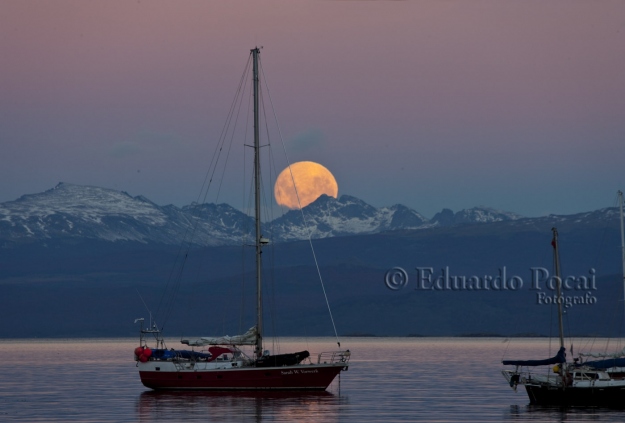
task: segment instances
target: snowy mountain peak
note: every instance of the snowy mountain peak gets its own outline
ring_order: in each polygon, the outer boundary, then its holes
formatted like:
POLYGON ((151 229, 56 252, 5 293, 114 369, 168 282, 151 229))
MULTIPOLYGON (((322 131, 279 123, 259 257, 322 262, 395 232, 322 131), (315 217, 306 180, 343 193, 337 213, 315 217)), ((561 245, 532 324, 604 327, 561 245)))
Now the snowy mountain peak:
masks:
POLYGON ((99 222, 104 216, 127 215, 131 214, 144 219, 161 220, 165 217, 154 207, 155 205, 142 197, 134 198, 127 193, 114 190, 90 186, 83 186, 65 183, 59 183, 53 188, 42 193, 25 195, 13 202, 4 203, 0 205, 6 211, 8 215, 13 217, 41 219, 51 215, 71 215, 84 219, 99 222))
POLYGON ((454 214, 452 210, 448 209, 444 209, 433 217, 432 223, 439 226, 447 226, 456 224, 477 223, 487 223, 520 219, 523 217, 515 213, 498 210, 488 207, 481 206, 468 209, 464 209, 454 214))
POLYGON ((429 220, 414 210, 400 204, 396 204, 390 207, 379 209, 388 215, 387 220, 386 229, 415 229, 427 226, 429 226, 429 220))
POLYGON ((244 236, 232 229, 247 226, 241 222, 232 223, 238 219, 242 221, 250 218, 230 207, 229 211, 222 210, 224 216, 229 216, 230 221, 227 225, 223 218, 218 219, 200 220, 200 225, 193 225, 194 216, 173 206, 160 207, 143 196, 133 197, 127 193, 105 188, 59 183, 53 188, 41 193, 21 196, 18 200, 0 204, 0 238, 16 242, 56 239, 94 239, 108 241, 132 241, 146 243, 151 242, 169 244, 179 244, 192 227, 197 226, 196 238, 190 242, 208 245, 231 243, 233 236, 244 236))
POLYGON ((306 226, 302 220, 302 214, 298 211, 290 211, 281 217, 274 220, 270 225, 273 230, 273 238, 283 241, 299 240, 308 238, 309 232, 315 238, 374 233, 392 229, 412 229, 420 227, 427 223, 427 219, 415 211, 400 205, 378 209, 355 197, 344 195, 337 199, 323 195, 302 210, 304 216, 306 220, 306 226))

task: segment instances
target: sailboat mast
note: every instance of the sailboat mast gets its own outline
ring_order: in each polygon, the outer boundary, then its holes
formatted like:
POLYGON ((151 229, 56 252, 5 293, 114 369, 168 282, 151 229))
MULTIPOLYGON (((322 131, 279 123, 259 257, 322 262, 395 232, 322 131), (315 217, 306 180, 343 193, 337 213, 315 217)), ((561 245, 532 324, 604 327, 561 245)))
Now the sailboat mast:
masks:
POLYGON ((619 190, 617 194, 619 203, 620 213, 620 221, 621 239, 622 261, 623 272, 624 300, 625 302, 625 232, 623 208, 623 192, 619 190))
POLYGON ((554 250, 554 262, 556 282, 557 283, 558 313, 559 334, 560 342, 560 347, 564 347, 563 315, 562 281, 560 267, 559 253, 558 240, 558 233, 556 227, 552 228, 553 235, 553 239, 552 243, 554 250))
POLYGON ((258 358, 262 355, 262 301, 261 278, 261 256, 262 252, 261 239, 261 221, 260 198, 260 138, 259 115, 259 68, 258 63, 259 59, 260 49, 257 47, 251 50, 253 61, 253 96, 254 142, 254 174, 255 196, 255 230, 256 234, 255 239, 256 269, 257 307, 257 325, 256 346, 255 351, 258 358))

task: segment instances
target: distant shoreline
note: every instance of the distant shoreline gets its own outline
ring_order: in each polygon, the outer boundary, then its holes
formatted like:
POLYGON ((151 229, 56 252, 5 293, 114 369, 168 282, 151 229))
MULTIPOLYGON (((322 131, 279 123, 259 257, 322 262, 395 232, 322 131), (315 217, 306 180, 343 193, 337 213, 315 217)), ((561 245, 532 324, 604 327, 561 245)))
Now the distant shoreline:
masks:
MULTIPOLYGON (((537 334, 533 333, 506 335, 494 333, 473 333, 453 335, 423 335, 419 334, 397 335, 381 335, 366 333, 355 333, 351 334, 342 334, 338 338, 504 338, 549 338, 550 336, 542 334, 537 334)), ((116 339, 123 340, 127 340, 138 339, 138 335, 136 336, 131 335, 125 336, 84 336, 78 335, 74 337, 62 336, 39 337, 35 336, 11 337, 4 338, 0 336, 0 342, 23 341, 29 340, 34 341, 39 341, 54 340, 58 341, 97 340, 95 341, 116 339)), ((306 336, 306 337, 295 335, 282 335, 275 338, 335 338, 329 335, 323 336, 306 336)), ((572 335, 573 338, 609 338, 609 337, 597 335, 572 335)), ((172 338, 178 337, 170 337, 170 343, 172 338)))

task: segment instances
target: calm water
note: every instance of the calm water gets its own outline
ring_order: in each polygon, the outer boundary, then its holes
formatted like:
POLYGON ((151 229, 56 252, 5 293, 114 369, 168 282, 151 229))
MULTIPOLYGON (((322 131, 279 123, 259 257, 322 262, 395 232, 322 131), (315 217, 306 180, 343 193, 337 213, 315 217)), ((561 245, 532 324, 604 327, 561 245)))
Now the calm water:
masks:
MULTIPOLYGON (((155 393, 141 386, 132 353, 137 341, 132 339, 92 340, 0 340, 0 421, 14 422, 71 421, 89 422, 224 421, 279 422, 309 421, 328 422, 354 421, 359 422, 424 421, 433 422, 488 421, 618 421, 625 418, 625 411, 598 409, 561 409, 529 407, 525 391, 513 392, 500 374, 502 357, 539 358, 548 354, 548 341, 514 339, 508 344, 499 339, 417 338, 344 338, 341 343, 353 352, 350 369, 331 385, 328 393, 310 394, 242 393, 238 394, 192 393, 155 393)), ((282 340, 281 351, 308 349, 313 353, 333 349, 332 340, 314 338, 306 341, 293 338, 282 340)), ((176 342, 169 342, 169 347, 176 347, 176 342)))

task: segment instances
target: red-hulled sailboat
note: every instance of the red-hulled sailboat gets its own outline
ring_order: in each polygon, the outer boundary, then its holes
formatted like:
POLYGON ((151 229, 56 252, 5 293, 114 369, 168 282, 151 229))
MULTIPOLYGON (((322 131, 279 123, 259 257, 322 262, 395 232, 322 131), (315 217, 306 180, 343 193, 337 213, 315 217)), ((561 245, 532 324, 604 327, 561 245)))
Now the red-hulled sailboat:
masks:
POLYGON ((263 350, 261 280, 261 259, 262 249, 269 241, 261 236, 260 187, 259 74, 259 64, 260 48, 251 49, 254 113, 254 146, 255 224, 255 240, 257 309, 256 324, 244 334, 236 336, 204 337, 193 339, 182 339, 182 343, 189 346, 190 350, 171 350, 166 348, 160 329, 152 322, 144 328, 144 319, 136 319, 141 322, 140 345, 134 350, 141 381, 146 387, 157 390, 167 389, 174 390, 325 390, 340 372, 348 369, 350 350, 344 350, 320 353, 313 356, 307 351, 275 355, 263 350), (152 336, 156 345, 151 348, 146 341, 152 336), (251 352, 246 353, 245 347, 251 348, 251 352))

